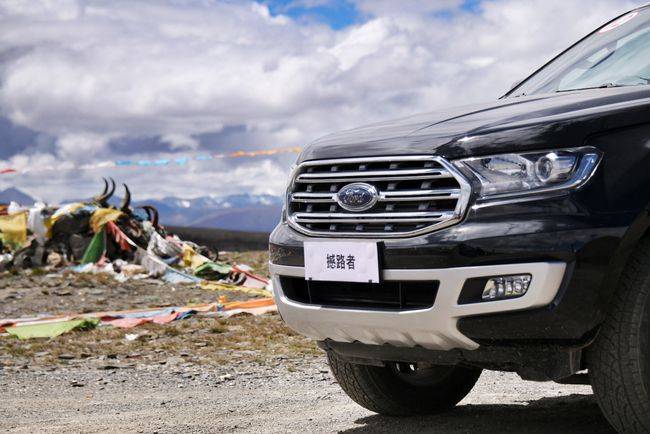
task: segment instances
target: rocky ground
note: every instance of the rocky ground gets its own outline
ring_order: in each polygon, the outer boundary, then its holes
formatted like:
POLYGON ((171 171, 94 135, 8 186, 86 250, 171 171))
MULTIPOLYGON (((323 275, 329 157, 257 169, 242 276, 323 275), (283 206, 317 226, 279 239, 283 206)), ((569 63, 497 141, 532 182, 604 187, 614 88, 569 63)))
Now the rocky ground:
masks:
MULTIPOLYGON (((128 330, 106 328, 75 332, 52 339, 21 341, 9 336, 0 336, 0 430, 20 432, 85 432, 90 431, 189 432, 242 431, 248 432, 333 431, 371 432, 420 431, 460 433, 465 432, 610 432, 593 398, 590 387, 526 382, 511 374, 485 372, 472 393, 452 413, 426 418, 396 419, 377 416, 359 407, 346 397, 330 375, 324 358, 314 344, 286 329, 276 314, 255 317, 245 316, 221 319, 195 317, 165 325, 146 325, 128 330)), ((31 276, 5 274, 0 277, 0 318, 26 316, 40 313, 60 313, 161 306, 213 301, 224 294, 231 300, 247 297, 241 294, 208 292, 190 285, 170 285, 151 280, 119 284, 103 277, 70 275, 52 277, 37 271, 31 276)), ((224 259, 248 264, 265 274, 266 255, 261 252, 230 254, 224 259)))

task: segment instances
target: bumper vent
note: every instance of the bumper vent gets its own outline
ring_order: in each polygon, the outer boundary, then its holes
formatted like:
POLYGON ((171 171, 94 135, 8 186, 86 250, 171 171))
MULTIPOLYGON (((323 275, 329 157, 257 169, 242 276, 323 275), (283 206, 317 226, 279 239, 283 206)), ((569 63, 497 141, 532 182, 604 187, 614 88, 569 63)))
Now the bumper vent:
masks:
POLYGON ((470 187, 461 174, 450 164, 442 158, 430 156, 403 156, 395 157, 355 158, 306 162, 298 166, 294 172, 287 200, 287 218, 290 225, 299 231, 308 235, 323 236, 369 237, 407 237, 431 231, 457 223, 462 218, 469 199, 470 187), (358 212, 347 210, 341 206, 338 195, 339 191, 349 185, 360 183, 371 186, 377 197, 371 207, 358 212))
POLYGON ((286 297, 297 302, 337 308, 378 309, 401 311, 431 308, 434 304, 439 284, 437 281, 386 281, 379 283, 325 282, 317 281, 310 281, 300 278, 281 276, 281 282, 282 290, 286 297))

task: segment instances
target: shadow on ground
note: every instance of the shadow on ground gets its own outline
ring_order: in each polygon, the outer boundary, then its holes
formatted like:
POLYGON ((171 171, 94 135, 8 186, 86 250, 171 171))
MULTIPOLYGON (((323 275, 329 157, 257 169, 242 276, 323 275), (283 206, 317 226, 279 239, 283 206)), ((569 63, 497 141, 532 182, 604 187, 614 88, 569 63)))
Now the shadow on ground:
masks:
POLYGON ((575 394, 566 396, 529 401, 525 401, 520 404, 461 405, 451 412, 434 416, 406 418, 396 418, 376 415, 360 418, 354 422, 359 426, 343 431, 349 433, 406 432, 428 432, 451 433, 459 432, 486 433, 518 433, 522 432, 533 433, 563 432, 580 433, 610 433, 614 432, 603 417, 593 396, 575 394))

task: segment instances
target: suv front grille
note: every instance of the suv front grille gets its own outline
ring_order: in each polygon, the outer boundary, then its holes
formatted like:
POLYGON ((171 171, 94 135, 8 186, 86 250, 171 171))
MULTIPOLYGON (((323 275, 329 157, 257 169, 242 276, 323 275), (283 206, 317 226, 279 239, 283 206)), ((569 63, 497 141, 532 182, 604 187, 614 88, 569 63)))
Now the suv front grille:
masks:
POLYGON ((401 311, 431 308, 434 304, 439 284, 439 281, 385 281, 378 283, 363 283, 312 281, 302 278, 281 276, 280 281, 283 293, 291 300, 302 303, 341 308, 381 309, 401 311))
POLYGON ((403 156, 393 157, 355 158, 304 162, 294 171, 287 199, 287 218, 292 227, 308 235, 362 237, 402 237, 416 235, 445 227, 458 222, 462 218, 469 199, 470 186, 455 168, 442 158, 430 156, 403 156), (353 183, 363 183, 373 186, 378 194, 376 203, 369 209, 359 212, 348 211, 337 202, 337 194, 341 188, 353 183))

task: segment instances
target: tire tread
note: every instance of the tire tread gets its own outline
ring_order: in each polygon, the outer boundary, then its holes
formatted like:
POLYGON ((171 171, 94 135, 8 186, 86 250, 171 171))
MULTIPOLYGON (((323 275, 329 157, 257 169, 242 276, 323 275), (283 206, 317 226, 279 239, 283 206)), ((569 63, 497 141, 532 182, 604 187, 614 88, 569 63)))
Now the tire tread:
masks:
POLYGON ((416 400, 402 398, 399 390, 395 390, 396 384, 386 381, 385 373, 381 373, 385 368, 356 364, 345 361, 332 352, 328 352, 328 359, 331 371, 341 387, 352 400, 369 410, 383 415, 400 416, 407 416, 419 414, 432 414, 447 410, 453 407, 467 395, 478 380, 481 370, 458 367, 446 381, 445 385, 428 399, 416 400))
POLYGON ((588 364, 592 386, 599 404, 610 424, 619 432, 650 433, 650 398, 644 382, 641 361, 650 354, 643 354, 640 345, 640 333, 650 333, 640 329, 644 305, 650 294, 650 238, 644 238, 632 255, 623 273, 607 317, 592 348, 588 351, 588 364))

